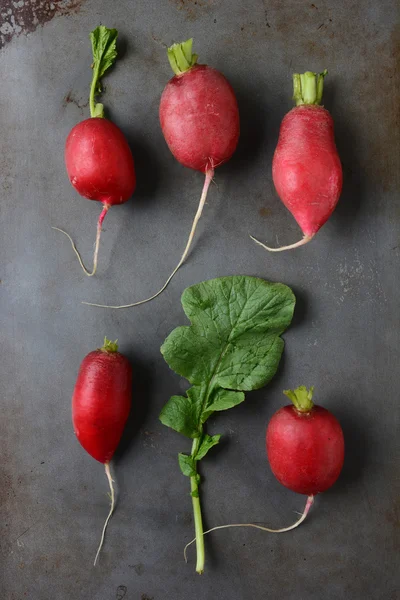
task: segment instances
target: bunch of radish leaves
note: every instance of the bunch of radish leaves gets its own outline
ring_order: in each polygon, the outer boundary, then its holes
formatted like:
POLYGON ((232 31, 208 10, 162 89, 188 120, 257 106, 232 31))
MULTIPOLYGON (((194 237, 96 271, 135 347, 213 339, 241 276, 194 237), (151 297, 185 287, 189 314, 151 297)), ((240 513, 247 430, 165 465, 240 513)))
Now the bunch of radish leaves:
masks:
POLYGON ((290 288, 280 283, 271 283, 255 277, 245 276, 233 276, 214 279, 187 288, 183 293, 181 301, 185 313, 192 325, 175 328, 161 346, 161 351, 169 367, 192 384, 185 396, 172 396, 161 411, 160 419, 163 424, 193 440, 190 454, 179 453, 179 463, 182 473, 190 478, 196 537, 197 561, 196 572, 203 573, 205 560, 201 509, 199 491, 200 478, 197 467, 198 463, 219 440, 221 435, 208 435, 204 430, 204 424, 213 412, 226 410, 243 402, 245 398, 244 392, 258 389, 268 383, 277 371, 284 344, 281 335, 290 324, 294 312, 295 298, 290 288))

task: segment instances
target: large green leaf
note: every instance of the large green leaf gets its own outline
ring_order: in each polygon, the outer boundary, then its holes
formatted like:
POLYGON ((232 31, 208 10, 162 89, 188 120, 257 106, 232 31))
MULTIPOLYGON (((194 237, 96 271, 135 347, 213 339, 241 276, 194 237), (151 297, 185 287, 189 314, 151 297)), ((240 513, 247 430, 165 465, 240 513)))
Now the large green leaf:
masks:
POLYGON ((291 322, 296 299, 289 287, 279 283, 271 283, 258 278, 246 276, 232 276, 207 281, 187 288, 182 295, 182 306, 192 325, 175 328, 162 345, 161 351, 166 361, 174 371, 188 380, 192 385, 185 396, 173 396, 163 408, 160 418, 164 424, 191 438, 200 437, 202 430, 202 425, 213 412, 230 408, 245 400, 242 392, 260 388, 268 382, 276 372, 283 349, 284 343, 280 336, 291 322))

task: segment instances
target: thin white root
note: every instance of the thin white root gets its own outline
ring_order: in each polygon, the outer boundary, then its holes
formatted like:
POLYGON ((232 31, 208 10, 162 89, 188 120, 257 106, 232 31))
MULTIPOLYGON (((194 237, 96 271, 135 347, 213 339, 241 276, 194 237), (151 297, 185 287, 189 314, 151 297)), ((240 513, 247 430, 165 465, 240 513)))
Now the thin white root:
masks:
POLYGON ((250 236, 251 239, 259 245, 263 247, 265 249, 271 252, 278 252, 282 251, 296 248, 306 244, 314 237, 314 234, 310 236, 305 235, 301 240, 296 243, 289 245, 275 248, 269 247, 251 235, 250 236))
POLYGON ((82 302, 82 304, 103 308, 119 309, 130 308, 149 302, 159 296, 166 288, 176 273, 184 262, 188 254, 195 234, 196 228, 202 213, 206 201, 208 189, 214 174, 214 169, 212 168, 207 170, 204 184, 197 211, 195 215, 189 237, 185 249, 179 262, 162 287, 162 288, 149 298, 129 304, 116 306, 112 305, 105 305, 87 302, 82 302))
POLYGON ((105 216, 110 206, 105 204, 104 206, 98 220, 96 237, 94 251, 93 264, 93 268, 90 272, 85 266, 73 240, 69 234, 65 231, 57 227, 52 226, 52 229, 62 232, 70 241, 73 249, 78 259, 82 269, 88 277, 95 275, 97 269, 99 246, 102 228, 102 224, 105 216))
POLYGON ((105 534, 108 523, 113 513, 115 504, 115 493, 113 484, 114 482, 111 475, 109 463, 105 463, 105 471, 109 484, 111 495, 111 502, 110 509, 103 528, 100 543, 95 557, 94 564, 95 567, 102 547, 104 542, 105 534))
MULTIPOLYGON (((283 533, 294 529, 297 527, 305 520, 314 501, 314 496, 308 496, 306 504, 303 512, 298 520, 293 524, 285 528, 277 529, 271 529, 264 526, 259 525, 251 523, 239 524, 230 524, 218 526, 212 528, 204 532, 203 536, 204 535, 220 529, 223 529, 233 527, 249 527, 272 533, 283 533)), ((184 559, 187 564, 187 551, 188 547, 196 541, 196 537, 185 546, 184 551, 184 559)))

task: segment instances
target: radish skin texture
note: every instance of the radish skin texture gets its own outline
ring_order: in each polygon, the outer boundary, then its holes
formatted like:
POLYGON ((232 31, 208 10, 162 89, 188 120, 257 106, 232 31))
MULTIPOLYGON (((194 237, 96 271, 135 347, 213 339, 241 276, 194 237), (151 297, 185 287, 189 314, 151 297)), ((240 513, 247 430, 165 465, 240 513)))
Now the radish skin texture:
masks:
POLYGON ((336 206, 342 190, 342 166, 335 146, 333 118, 322 106, 310 106, 300 106, 293 109, 284 117, 281 126, 278 144, 274 154, 272 170, 274 185, 281 200, 297 221, 305 236, 313 237, 330 217, 336 206))
POLYGON ((337 419, 327 409, 313 404, 308 410, 299 410, 294 406, 288 405, 277 411, 268 424, 266 436, 267 456, 273 473, 280 483, 291 490, 298 493, 312 496, 325 491, 333 485, 341 472, 344 460, 344 439, 342 429, 337 419))
POLYGON ((65 152, 65 162, 68 176, 71 183, 80 195, 91 200, 96 200, 110 206, 121 204, 127 201, 132 195, 135 189, 136 181, 133 157, 127 142, 121 130, 111 121, 98 117, 84 120, 75 126, 71 131, 66 141, 65 152))
POLYGON ((195 65, 187 71, 172 78, 166 86, 161 98, 159 113, 161 126, 165 139, 174 157, 184 166, 206 173, 207 169, 214 168, 226 162, 231 157, 235 150, 239 139, 239 113, 236 98, 232 88, 226 78, 217 70, 206 65, 195 65))
POLYGON ((119 443, 131 406, 132 369, 128 359, 118 352, 105 343, 102 349, 95 350, 87 355, 81 364, 72 399, 72 417, 74 430, 80 444, 94 459, 104 464, 110 461, 119 443))

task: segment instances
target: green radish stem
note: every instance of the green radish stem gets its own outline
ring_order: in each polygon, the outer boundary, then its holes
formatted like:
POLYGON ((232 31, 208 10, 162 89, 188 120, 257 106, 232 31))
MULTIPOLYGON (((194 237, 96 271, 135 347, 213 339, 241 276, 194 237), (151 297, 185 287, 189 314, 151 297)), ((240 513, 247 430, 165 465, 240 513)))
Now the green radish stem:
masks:
POLYGON ((93 72, 89 99, 90 113, 92 118, 104 118, 104 107, 102 103, 96 103, 95 96, 101 93, 102 89, 101 84, 101 79, 105 73, 114 63, 117 57, 117 53, 116 42, 118 34, 117 29, 109 29, 101 25, 90 33, 90 38, 92 47, 93 61, 92 65, 93 72))
POLYGON ((91 118, 92 117, 104 118, 104 105, 101 103, 95 103, 95 96, 99 89, 99 74, 100 62, 94 63, 92 80, 91 84, 89 100, 91 118))
MULTIPOLYGON (((205 559, 204 538, 202 518, 200 499, 198 486, 199 478, 196 466, 196 474, 190 478, 191 487, 191 491, 196 537, 192 540, 196 542, 196 553, 197 555, 196 572, 200 574, 204 572, 205 559)), ((191 456, 195 457, 198 451, 200 442, 200 438, 198 437, 193 440, 191 456)), ((196 462, 194 462, 195 466, 196 462)))
POLYGON ((103 527, 100 543, 96 554, 94 562, 94 566, 95 566, 104 542, 105 534, 108 523, 113 513, 115 504, 115 493, 113 484, 114 482, 111 475, 109 463, 107 462, 105 465, 105 471, 109 484, 111 495, 111 503, 109 512, 103 527))
POLYGON ((292 402, 297 411, 303 413, 309 413, 312 409, 314 405, 312 401, 313 394, 314 390, 314 386, 310 386, 309 390, 304 386, 300 386, 293 390, 284 390, 283 392, 292 402))
POLYGON ((134 303, 123 305, 108 305, 86 302, 82 302, 82 304, 103 308, 120 309, 128 308, 140 305, 148 302, 154 299, 164 291, 174 276, 184 262, 189 252, 193 240, 197 225, 202 213, 206 200, 209 187, 214 175, 214 167, 210 167, 206 170, 205 179, 202 192, 197 211, 194 218, 188 240, 184 251, 179 262, 160 290, 158 290, 155 294, 148 298, 134 303))
POLYGON ((100 349, 101 351, 110 353, 114 353, 118 352, 118 339, 114 341, 108 340, 105 336, 103 345, 100 349))
POLYGON ((52 226, 52 229, 62 232, 70 241, 73 249, 78 258, 80 264, 82 268, 86 275, 90 277, 95 275, 97 269, 98 257, 99 246, 102 228, 102 224, 107 213, 110 207, 110 204, 104 204, 103 208, 98 220, 97 229, 94 252, 93 263, 93 268, 90 272, 85 266, 73 240, 69 234, 65 231, 57 227, 52 226))
POLYGON ((176 43, 169 47, 167 51, 168 57, 172 70, 176 75, 180 75, 186 72, 196 64, 198 59, 198 55, 192 53, 192 50, 193 38, 181 43, 176 43))
MULTIPOLYGON (((272 533, 283 533, 294 529, 297 527, 305 520, 314 501, 314 495, 307 496, 307 501, 303 512, 298 520, 293 524, 285 528, 277 529, 272 529, 259 525, 251 523, 234 524, 230 524, 218 526, 212 528, 208 530, 203 533, 203 537, 207 534, 217 530, 222 529, 233 527, 248 527, 260 529, 260 530, 272 533)), ((196 541, 196 547, 198 544, 197 536, 187 544, 184 549, 184 557, 186 563, 187 561, 187 551, 188 547, 196 541)), ((203 554, 204 552, 204 546, 203 548, 203 554)), ((199 554, 198 557, 199 560, 199 554)))
POLYGON ((297 106, 304 105, 320 105, 322 100, 324 78, 328 72, 326 68, 322 73, 307 72, 300 74, 297 73, 293 74, 293 99, 297 106))

